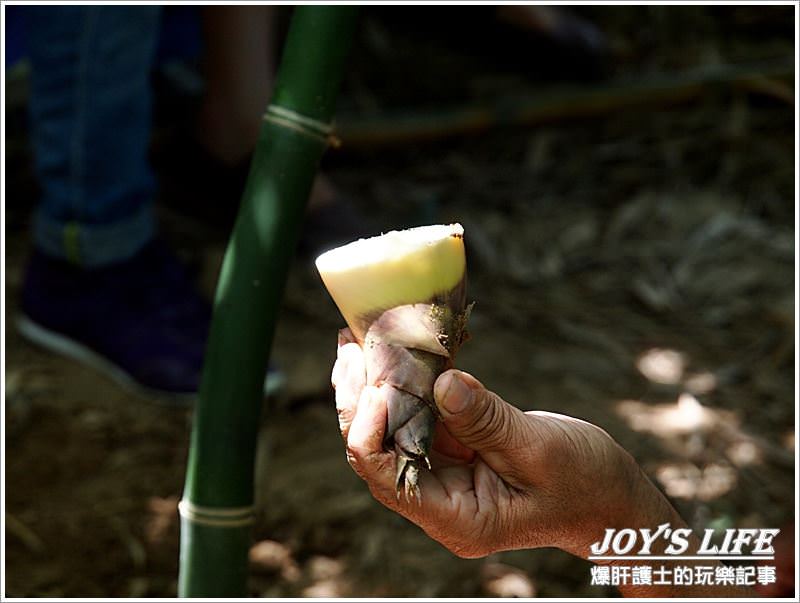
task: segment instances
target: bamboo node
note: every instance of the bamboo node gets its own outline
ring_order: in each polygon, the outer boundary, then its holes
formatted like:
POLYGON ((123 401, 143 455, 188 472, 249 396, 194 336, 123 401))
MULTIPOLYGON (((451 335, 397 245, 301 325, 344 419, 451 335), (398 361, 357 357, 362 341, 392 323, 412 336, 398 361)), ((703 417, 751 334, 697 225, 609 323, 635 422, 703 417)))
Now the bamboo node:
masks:
POLYGON ((341 144, 338 138, 333 135, 333 125, 309 117, 287 108, 278 105, 270 104, 263 118, 264 120, 322 141, 326 146, 330 145, 336 148, 341 144))
POLYGON ((180 516, 184 519, 196 524, 220 527, 226 527, 230 528, 251 525, 254 521, 254 507, 252 506, 229 508, 200 506, 185 499, 179 502, 178 509, 180 516))

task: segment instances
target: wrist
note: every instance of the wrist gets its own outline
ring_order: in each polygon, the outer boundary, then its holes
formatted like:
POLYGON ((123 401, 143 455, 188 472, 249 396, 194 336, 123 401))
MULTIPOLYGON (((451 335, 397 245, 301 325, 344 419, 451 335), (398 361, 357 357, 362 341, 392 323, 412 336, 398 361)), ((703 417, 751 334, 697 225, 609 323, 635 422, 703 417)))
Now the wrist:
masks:
POLYGON ((624 525, 619 526, 636 529, 645 528, 654 529, 661 524, 668 523, 672 529, 687 528, 687 524, 660 490, 652 482, 638 465, 636 464, 637 478, 631 490, 631 496, 628 511, 620 520, 624 525))
MULTIPOLYGON (((585 539, 580 551, 569 551, 585 559, 592 556, 591 545, 603 541, 608 531, 634 530, 638 533, 640 529, 655 530, 660 524, 669 523, 672 529, 687 528, 686 524, 666 498, 647 476, 629 453, 622 448, 618 448, 620 455, 614 461, 614 474, 616 478, 606 486, 605 513, 595 512, 591 515, 594 519, 592 528, 585 533, 585 539)), ((598 564, 610 564, 605 560, 590 560, 598 564)))
MULTIPOLYGON (((584 485, 583 504, 575 506, 573 512, 563 517, 564 524, 570 528, 561 534, 561 541, 555 546, 585 560, 594 555, 591 547, 596 543, 603 543, 609 533, 627 529, 654 528, 668 521, 675 527, 685 527, 684 523, 666 499, 647 477, 629 453, 615 444, 601 453, 605 458, 603 463, 598 465, 592 476, 592 485, 584 485)), ((608 564, 603 560, 590 560, 598 564, 608 564)))

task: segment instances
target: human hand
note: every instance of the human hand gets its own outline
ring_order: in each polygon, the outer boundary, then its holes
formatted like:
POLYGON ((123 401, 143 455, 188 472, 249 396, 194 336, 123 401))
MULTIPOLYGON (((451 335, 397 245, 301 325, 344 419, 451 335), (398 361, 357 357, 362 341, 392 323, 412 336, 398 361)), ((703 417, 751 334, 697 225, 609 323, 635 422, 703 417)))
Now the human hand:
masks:
POLYGON ((461 557, 480 557, 501 550, 555 546, 581 557, 588 557, 590 544, 602 538, 605 528, 654 526, 664 521, 683 523, 666 500, 641 471, 633 458, 603 430, 582 420, 547 412, 523 412, 483 387, 475 377, 458 370, 449 370, 437 379, 433 393, 443 420, 438 423, 432 458, 433 470, 420 474, 421 501, 408 500, 395 494, 395 452, 383 450, 383 443, 387 412, 383 389, 367 386, 362 350, 345 329, 340 336, 338 355, 332 376, 341 431, 346 443, 348 460, 378 501, 420 526, 430 536, 461 557))

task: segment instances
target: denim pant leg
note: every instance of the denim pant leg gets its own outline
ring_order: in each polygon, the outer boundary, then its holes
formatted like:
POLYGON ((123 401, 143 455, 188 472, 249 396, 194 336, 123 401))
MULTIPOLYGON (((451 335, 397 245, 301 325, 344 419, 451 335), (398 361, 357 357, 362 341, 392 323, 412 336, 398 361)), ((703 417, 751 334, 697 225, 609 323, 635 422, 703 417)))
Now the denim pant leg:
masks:
POLYGON ((160 7, 140 6, 53 6, 27 7, 26 19, 31 67, 30 113, 36 172, 43 193, 34 223, 34 244, 44 253, 92 268, 128 259, 153 237, 155 225, 152 203, 155 182, 147 160, 151 125, 151 95, 150 74, 157 39, 160 7))

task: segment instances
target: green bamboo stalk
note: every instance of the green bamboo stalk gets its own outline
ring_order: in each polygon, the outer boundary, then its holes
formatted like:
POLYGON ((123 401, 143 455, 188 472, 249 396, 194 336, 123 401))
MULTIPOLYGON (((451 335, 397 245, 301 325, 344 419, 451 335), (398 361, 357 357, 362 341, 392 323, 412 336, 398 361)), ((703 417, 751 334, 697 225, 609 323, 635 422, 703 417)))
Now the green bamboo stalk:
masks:
POLYGON ((181 542, 179 596, 244 596, 247 591, 247 558, 253 514, 255 449, 266 367, 286 278, 297 243, 311 186, 321 157, 329 141, 327 126, 332 118, 348 48, 355 27, 356 8, 341 6, 297 6, 285 45, 273 96, 262 126, 237 221, 226 252, 218 284, 197 409, 195 413, 181 514, 181 542))

